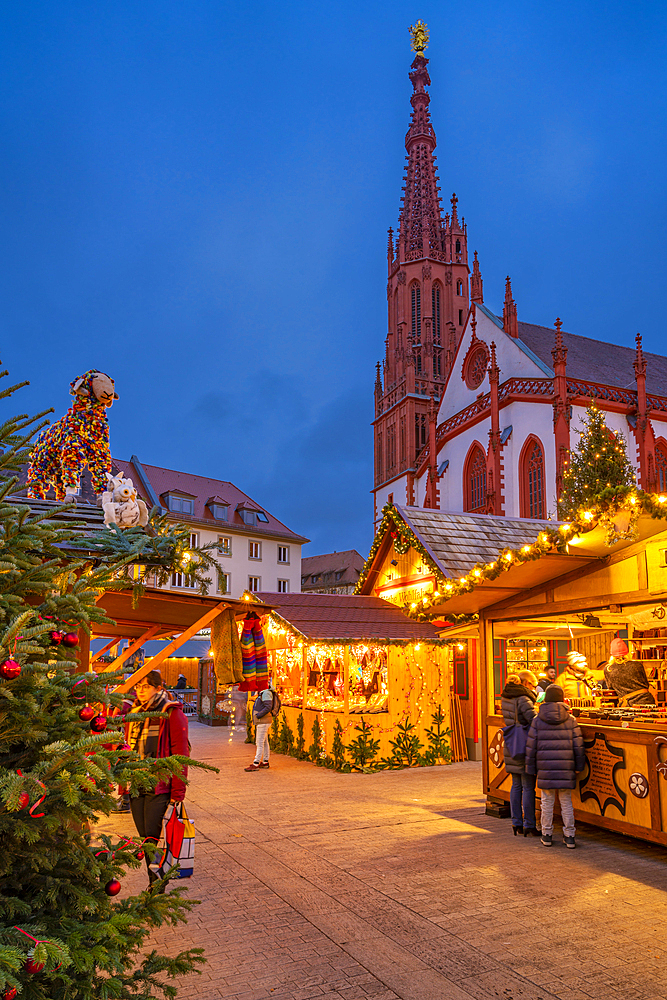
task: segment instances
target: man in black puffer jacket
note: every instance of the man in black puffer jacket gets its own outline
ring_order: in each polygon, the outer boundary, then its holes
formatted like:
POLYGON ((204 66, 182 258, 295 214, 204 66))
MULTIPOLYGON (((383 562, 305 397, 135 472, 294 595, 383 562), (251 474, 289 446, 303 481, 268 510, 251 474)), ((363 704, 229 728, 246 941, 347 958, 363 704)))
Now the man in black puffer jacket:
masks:
MULTIPOLYGON (((512 786, 510 792, 510 807, 514 835, 537 836, 535 813, 535 776, 526 773, 524 757, 512 758, 504 746, 504 761, 505 769, 512 777, 512 786)), ((536 698, 535 694, 536 676, 529 671, 509 675, 506 685, 501 694, 501 706, 505 727, 517 724, 528 729, 536 715, 535 704, 536 698)))
POLYGON ((563 689, 556 685, 550 685, 545 694, 545 700, 531 725, 526 745, 526 771, 530 774, 537 774, 537 785, 541 792, 541 809, 542 843, 546 846, 552 846, 553 816, 556 793, 558 794, 563 822, 564 844, 569 848, 575 848, 575 829, 571 790, 576 787, 576 773, 584 769, 586 759, 581 731, 564 703, 563 689))

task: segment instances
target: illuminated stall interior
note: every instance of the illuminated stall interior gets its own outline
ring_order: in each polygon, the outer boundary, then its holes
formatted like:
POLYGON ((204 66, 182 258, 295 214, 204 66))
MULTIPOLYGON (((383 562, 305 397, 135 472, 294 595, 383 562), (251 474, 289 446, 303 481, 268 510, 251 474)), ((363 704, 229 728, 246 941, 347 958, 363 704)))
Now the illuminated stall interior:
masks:
POLYGON ((255 601, 272 603, 273 611, 263 618, 270 670, 292 728, 299 712, 303 712, 307 729, 316 715, 330 740, 335 718, 340 718, 344 733, 352 730, 362 716, 375 727, 383 752, 387 751, 397 723, 408 718, 422 731, 432 723, 431 714, 440 704, 448 719, 451 678, 449 646, 439 639, 437 631, 430 623, 413 621, 394 605, 379 598, 342 595, 265 593, 250 595, 255 601))
POLYGON ((476 632, 480 651, 480 685, 483 709, 483 785, 489 814, 506 815, 511 779, 504 767, 500 694, 508 672, 518 666, 533 670, 545 655, 551 656, 560 684, 583 732, 588 761, 573 793, 576 820, 667 845, 667 521, 655 498, 629 500, 645 506, 636 520, 636 532, 612 531, 614 520, 590 511, 583 523, 535 525, 532 540, 520 545, 489 546, 482 559, 462 576, 444 581, 439 592, 420 613, 436 618, 450 616, 448 635, 469 640, 476 632), (586 657, 585 665, 568 664, 567 651, 572 649, 586 657))

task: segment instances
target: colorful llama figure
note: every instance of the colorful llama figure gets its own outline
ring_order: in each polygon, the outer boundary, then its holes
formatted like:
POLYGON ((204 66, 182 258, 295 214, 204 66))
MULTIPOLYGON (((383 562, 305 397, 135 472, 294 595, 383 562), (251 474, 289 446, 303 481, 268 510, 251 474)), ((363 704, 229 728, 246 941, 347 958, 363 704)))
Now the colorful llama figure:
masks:
POLYGON ((76 493, 82 471, 87 465, 91 473, 94 492, 102 494, 107 488, 107 477, 111 471, 111 457, 109 443, 109 428, 106 410, 118 396, 115 392, 114 380, 109 376, 96 370, 90 370, 70 384, 70 392, 75 401, 64 416, 42 432, 33 448, 27 479, 27 494, 29 498, 46 499, 49 489, 53 488, 56 500, 62 500, 76 493))

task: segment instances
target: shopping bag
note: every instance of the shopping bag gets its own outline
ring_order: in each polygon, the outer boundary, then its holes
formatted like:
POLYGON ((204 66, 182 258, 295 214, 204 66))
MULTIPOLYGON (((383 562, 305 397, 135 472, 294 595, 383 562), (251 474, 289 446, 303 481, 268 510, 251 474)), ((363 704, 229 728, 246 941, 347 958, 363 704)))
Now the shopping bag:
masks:
POLYGON ((175 804, 169 804, 163 818, 162 835, 158 845, 158 852, 155 862, 151 864, 150 868, 158 878, 163 878, 173 869, 175 865, 179 865, 178 878, 187 878, 193 875, 195 847, 195 828, 186 811, 184 803, 179 802, 175 804))
POLYGON ((517 699, 515 699, 514 710, 515 708, 515 722, 507 726, 502 729, 505 753, 508 757, 521 759, 525 757, 527 741, 527 729, 518 722, 518 706, 517 699))

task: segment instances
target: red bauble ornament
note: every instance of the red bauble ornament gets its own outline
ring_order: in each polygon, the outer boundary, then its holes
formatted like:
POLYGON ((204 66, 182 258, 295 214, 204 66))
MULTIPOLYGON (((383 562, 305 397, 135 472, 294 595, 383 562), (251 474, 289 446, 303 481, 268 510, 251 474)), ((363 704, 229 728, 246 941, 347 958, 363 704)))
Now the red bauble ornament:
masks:
POLYGON ((78 714, 80 719, 85 722, 90 722, 96 715, 96 709, 89 705, 84 705, 86 706, 82 707, 78 714))
POLYGON ((28 792, 22 792, 19 796, 19 809, 22 810, 26 808, 29 804, 30 798, 28 792))
POLYGON ((62 636, 62 645, 66 647, 73 647, 79 644, 79 638, 77 633, 68 633, 62 636))
POLYGON ((32 954, 29 954, 26 961, 24 968, 27 973, 31 974, 35 974, 41 972, 44 968, 44 962, 35 962, 32 954))
POLYGON ((0 676, 5 680, 12 680, 17 678, 21 673, 21 666, 14 659, 10 658, 0 664, 0 676))
POLYGON ((49 633, 49 637, 52 644, 58 645, 62 642, 63 638, 63 632, 57 630, 53 630, 49 633))
POLYGON ((7 987, 3 994, 3 1000, 15 1000, 18 994, 16 988, 12 987, 7 987))
POLYGON ((140 850, 136 852, 135 857, 140 861, 144 859, 145 855, 145 854, 144 850, 140 850))
POLYGON ((120 891, 122 887, 120 882, 117 878, 112 878, 105 886, 105 892, 110 896, 116 896, 120 891))
POLYGON ((106 728, 107 724, 107 720, 105 716, 101 715, 95 715, 90 722, 90 726, 91 730, 95 733, 99 733, 103 732, 106 728))

